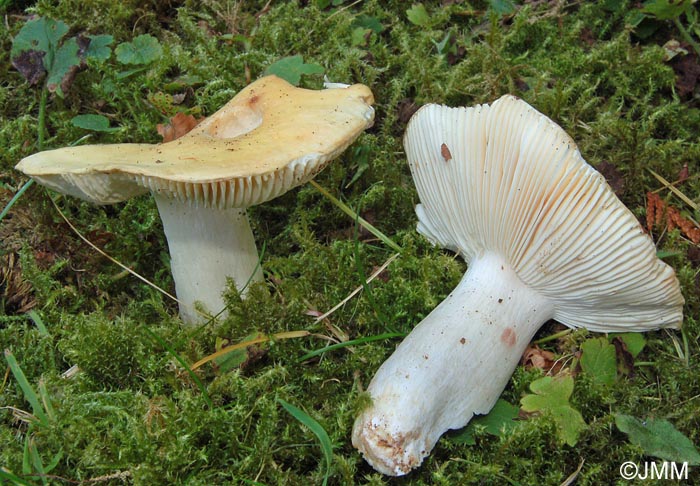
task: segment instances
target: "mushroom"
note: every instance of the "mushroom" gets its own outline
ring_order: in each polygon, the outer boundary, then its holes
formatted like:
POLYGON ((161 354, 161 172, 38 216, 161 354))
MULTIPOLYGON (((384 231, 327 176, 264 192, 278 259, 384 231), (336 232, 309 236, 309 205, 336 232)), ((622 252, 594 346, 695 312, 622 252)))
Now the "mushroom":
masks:
POLYGON ((202 319, 194 303, 199 300, 209 312, 219 312, 225 305, 221 295, 230 276, 238 289, 244 289, 248 281, 261 281, 257 249, 244 208, 270 200, 311 179, 344 150, 374 121, 373 96, 369 88, 360 84, 335 89, 309 90, 295 87, 274 75, 260 79, 243 89, 228 103, 181 138, 163 144, 124 144, 79 146, 41 152, 22 159, 16 168, 54 190, 100 204, 113 204, 149 191, 154 195, 163 224, 171 258, 171 267, 183 321, 193 323, 202 319))
POLYGON ((583 160, 574 142, 560 127, 520 99, 506 95, 492 104, 467 108, 451 108, 432 104, 424 106, 411 118, 403 142, 421 203, 416 206, 417 230, 431 242, 461 254, 469 268, 456 288, 413 330, 382 365, 367 388, 373 404, 360 413, 353 427, 352 442, 376 470, 388 475, 404 475, 421 463, 445 431, 464 427, 474 414, 487 414, 504 389, 528 343, 543 323, 552 318, 572 328, 583 327, 596 332, 625 332, 681 327, 683 299, 673 269, 657 258, 654 245, 631 212, 616 197, 601 175, 583 160))

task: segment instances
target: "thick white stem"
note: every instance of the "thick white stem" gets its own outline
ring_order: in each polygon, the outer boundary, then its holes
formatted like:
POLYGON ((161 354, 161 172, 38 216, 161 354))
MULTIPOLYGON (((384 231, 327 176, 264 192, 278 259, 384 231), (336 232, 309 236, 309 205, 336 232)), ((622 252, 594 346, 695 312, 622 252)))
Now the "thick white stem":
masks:
POLYGON ((354 425, 352 442, 376 470, 389 475, 403 475, 419 465, 430 452, 441 435, 448 430, 464 427, 474 414, 485 414, 492 408, 505 387, 530 340, 542 324, 552 317, 554 308, 550 301, 524 285, 504 259, 494 254, 485 254, 471 262, 468 271, 453 292, 410 333, 391 356, 379 369, 368 388, 373 405, 361 413, 354 425))
POLYGON ((226 307, 221 293, 225 290, 227 277, 231 277, 240 291, 249 280, 253 282, 262 280, 262 273, 258 265, 258 254, 253 235, 244 209, 233 208, 222 210, 214 208, 196 207, 154 193, 168 243, 171 261, 171 269, 180 306, 180 316, 185 323, 194 323, 203 321, 205 317, 195 310, 195 302, 200 302, 209 313, 216 314, 226 307))

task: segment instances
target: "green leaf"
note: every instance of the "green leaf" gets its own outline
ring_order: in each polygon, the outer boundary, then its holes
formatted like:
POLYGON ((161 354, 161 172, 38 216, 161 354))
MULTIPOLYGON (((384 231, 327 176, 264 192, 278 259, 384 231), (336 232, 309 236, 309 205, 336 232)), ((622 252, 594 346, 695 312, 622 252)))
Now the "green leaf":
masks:
POLYGON ((361 27, 357 27, 351 31, 351 45, 356 47, 360 47, 368 45, 368 38, 372 31, 368 29, 361 27))
POLYGON ((63 96, 64 81, 70 74, 73 69, 80 65, 81 61, 79 54, 79 46, 76 38, 72 37, 65 42, 56 52, 52 65, 47 67, 48 73, 47 85, 50 91, 54 91, 61 96, 63 96))
POLYGON ((113 42, 113 36, 109 35, 97 35, 93 36, 91 35, 87 37, 91 40, 85 53, 86 57, 95 59, 101 61, 107 60, 111 55, 111 48, 109 47, 113 42))
POLYGON ((332 457, 332 443, 327 433, 319 423, 302 410, 291 404, 277 397, 277 400, 283 407, 290 414, 297 420, 311 430, 318 438, 325 458, 326 466, 323 483, 325 486, 331 471, 332 457))
POLYGON ((451 32, 447 32, 445 36, 442 41, 438 42, 432 41, 440 55, 444 55, 448 54, 452 46, 450 42, 452 36, 451 32))
POLYGON ((462 429, 458 434, 451 437, 450 440, 455 443, 470 445, 476 445, 475 434, 478 429, 483 429, 483 431, 491 435, 499 437, 517 425, 514 421, 518 416, 519 408, 500 398, 491 410, 487 415, 478 416, 472 419, 467 426, 462 429))
POLYGON ((28 21, 21 29, 13 40, 11 51, 11 57, 15 59, 21 52, 33 50, 48 53, 55 51, 60 41, 63 37, 68 32, 69 28, 64 22, 42 17, 28 21))
POLYGON ((616 351, 614 346, 608 342, 607 338, 601 337, 602 338, 588 339, 581 346, 582 353, 580 363, 582 370, 591 377, 592 381, 601 385, 608 386, 614 384, 617 376, 617 372, 616 351))
POLYGON ((323 67, 314 63, 305 63, 301 55, 295 55, 281 59, 268 66, 263 75, 275 75, 287 81, 294 86, 298 86, 301 80, 301 75, 323 74, 325 71, 323 67))
POLYGON ((677 18, 682 14, 692 8, 692 1, 690 0, 675 1, 671 0, 653 0, 645 2, 641 10, 644 13, 652 16, 659 20, 671 20, 677 18))
POLYGON ((142 65, 149 64, 157 60, 161 57, 163 52, 162 47, 156 38, 148 34, 135 37, 132 42, 127 42, 119 44, 115 50, 117 61, 123 64, 127 64, 142 65))
POLYGON ((551 415, 558 429, 558 438, 562 441, 571 446, 575 445, 579 434, 586 426, 581 414, 569 405, 569 398, 573 392, 574 381, 571 376, 564 376, 554 377, 547 376, 531 382, 530 388, 534 394, 524 396, 521 400, 523 411, 545 413, 551 415))
POLYGON ((500 16, 513 14, 516 9, 514 2, 511 0, 489 0, 488 2, 491 10, 500 16))
POLYGON ((353 26, 360 27, 364 29, 368 29, 372 31, 377 34, 379 34, 385 30, 385 28, 377 18, 369 15, 362 14, 357 16, 353 22, 353 26))
POLYGON ((426 26, 430 21, 430 17, 425 7, 422 3, 417 3, 419 4, 414 4, 411 8, 406 11, 407 17, 410 22, 418 26, 426 26))
POLYGON ((58 85, 65 74, 64 69, 68 70, 81 62, 77 57, 77 43, 74 38, 72 43, 67 42, 59 48, 59 43, 68 31, 68 26, 63 22, 50 19, 39 18, 26 23, 14 39, 11 51, 11 59, 13 65, 31 85, 37 84, 44 74, 48 73, 51 83, 58 85), (74 49, 74 56, 69 55, 74 49))
POLYGON ((629 353, 635 358, 639 355, 644 348, 646 344, 646 340, 642 333, 636 332, 612 334, 610 334, 608 338, 611 340, 617 337, 621 339, 625 344, 629 353))
POLYGON ((7 349, 4 352, 5 358, 11 371, 21 388, 26 399, 31 406, 34 417, 43 425, 48 425, 49 419, 36 392, 28 381, 15 357, 11 351, 7 349))
POLYGON ((700 454, 697 449, 689 439, 675 428, 669 421, 661 419, 650 419, 642 421, 632 416, 620 414, 615 414, 615 422, 618 429, 629 436, 630 442, 642 448, 645 454, 665 460, 677 462, 687 462, 692 465, 700 465, 700 454))
POLYGON ((85 114, 81 115, 77 115, 71 119, 71 123, 78 128, 100 132, 111 132, 118 131, 119 127, 110 127, 110 123, 108 118, 102 115, 90 114, 85 114))

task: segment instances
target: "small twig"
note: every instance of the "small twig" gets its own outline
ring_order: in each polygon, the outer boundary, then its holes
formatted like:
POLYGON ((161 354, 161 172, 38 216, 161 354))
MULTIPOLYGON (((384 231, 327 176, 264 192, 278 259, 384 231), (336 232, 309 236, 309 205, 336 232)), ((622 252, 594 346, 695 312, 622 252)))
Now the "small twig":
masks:
POLYGON ((85 480, 89 483, 93 483, 100 482, 109 481, 113 479, 118 479, 124 481, 131 476, 131 472, 127 470, 128 471, 122 471, 89 479, 85 480))
MULTIPOLYGON (((323 320, 329 316, 346 303, 361 291, 365 287, 361 285, 356 288, 342 300, 327 312, 316 318, 315 322, 317 323, 323 320)), ((395 253, 380 267, 366 279, 365 285, 369 284, 372 281, 380 274, 401 254, 395 253)))
POLYGON ((560 486, 569 486, 575 483, 578 476, 585 462, 585 458, 582 458, 579 464, 577 469, 570 475, 567 478, 564 482, 562 482, 560 486))
MULTIPOLYGON (((162 293, 164 295, 176 302, 181 303, 178 299, 163 289, 115 259, 94 244, 81 234, 73 224, 69 220, 61 210, 53 199, 49 198, 57 211, 62 218, 75 234, 83 241, 100 254, 108 259, 113 263, 117 265, 143 282, 162 293)), ((208 318, 209 316, 201 314, 208 318)))

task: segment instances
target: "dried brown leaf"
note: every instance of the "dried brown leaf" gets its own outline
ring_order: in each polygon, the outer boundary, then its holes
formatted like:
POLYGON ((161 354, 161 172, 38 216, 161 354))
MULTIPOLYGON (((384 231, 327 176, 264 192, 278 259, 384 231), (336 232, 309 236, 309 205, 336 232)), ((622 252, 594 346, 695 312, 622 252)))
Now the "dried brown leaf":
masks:
POLYGON ((169 142, 178 138, 186 134, 194 128, 201 120, 194 117, 195 116, 184 114, 183 112, 179 112, 174 117, 170 118, 170 123, 166 125, 160 124, 157 125, 157 131, 162 137, 164 142, 169 142))
POLYGON ((531 369, 533 368, 540 369, 547 371, 551 370, 555 362, 555 353, 541 349, 539 346, 535 345, 527 348, 523 354, 521 361, 522 365, 526 368, 531 369))

